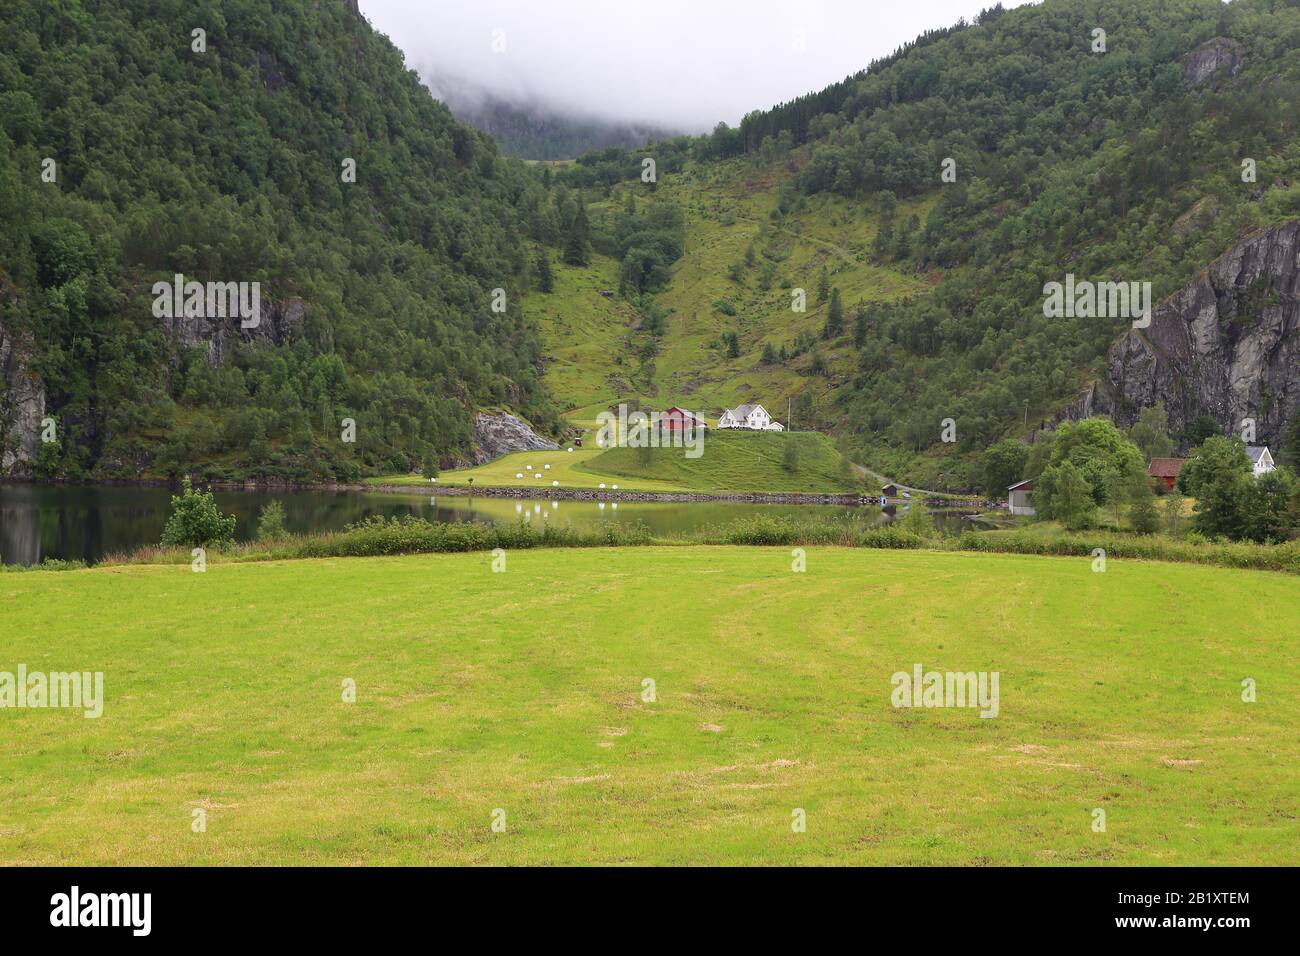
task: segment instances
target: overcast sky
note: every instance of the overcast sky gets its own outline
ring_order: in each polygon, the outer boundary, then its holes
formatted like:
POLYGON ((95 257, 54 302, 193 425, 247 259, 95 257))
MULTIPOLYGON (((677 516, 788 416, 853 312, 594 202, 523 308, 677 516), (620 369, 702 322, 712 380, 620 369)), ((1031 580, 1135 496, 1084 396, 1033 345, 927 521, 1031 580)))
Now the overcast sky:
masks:
MULTIPOLYGON (((746 112, 819 89, 860 69, 928 29, 951 25, 963 16, 970 19, 995 0, 591 0, 359 0, 363 14, 405 52, 408 65, 427 79, 434 74, 464 78, 517 100, 537 100, 604 117, 661 123, 697 131, 725 121, 734 126, 746 112)), ((1024 0, 1004 0, 1004 7, 1018 6, 1024 0)))

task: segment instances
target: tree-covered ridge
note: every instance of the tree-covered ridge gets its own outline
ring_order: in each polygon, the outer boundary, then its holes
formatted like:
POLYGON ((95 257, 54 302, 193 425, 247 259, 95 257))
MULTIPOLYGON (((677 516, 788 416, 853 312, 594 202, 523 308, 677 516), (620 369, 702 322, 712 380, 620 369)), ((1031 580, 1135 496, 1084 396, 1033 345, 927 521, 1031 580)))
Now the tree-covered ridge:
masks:
MULTIPOLYGON (((799 106, 769 111, 764 139, 721 127, 709 136, 659 143, 651 150, 669 192, 676 172, 694 174, 740 151, 758 181, 780 191, 770 222, 779 229, 793 217, 862 218, 875 230, 868 261, 925 279, 933 291, 894 304, 846 301, 847 319, 826 330, 829 347, 853 346, 856 370, 833 392, 809 375, 820 423, 850 431, 868 461, 920 483, 943 476, 948 485, 974 484, 976 454, 999 438, 1051 420, 1099 372, 1100 359, 1129 319, 1044 316, 1044 285, 1072 273, 1081 279, 1150 282, 1157 301, 1171 294, 1253 228, 1300 215, 1300 56, 1300 4, 1286 0, 1050 0, 1040 5, 988 12, 976 22, 940 32, 799 106), (1229 54, 1204 76, 1194 68, 1208 44, 1229 54), (941 421, 955 418, 957 442, 943 443, 941 421), (1254 179, 1243 181, 1243 159, 1254 160, 1254 179), (812 117, 807 109, 826 103, 840 104, 812 117), (1105 52, 1097 48, 1097 30, 1105 30, 1105 52)), ((583 158, 566 176, 595 189, 635 177, 640 154, 608 151, 583 158)), ((831 285, 856 265, 831 263, 831 285)), ((819 277, 807 274, 795 282, 812 289, 819 277)))
POLYGON ((515 301, 530 253, 522 237, 543 229, 537 220, 549 203, 540 182, 520 164, 502 159, 491 139, 454 119, 404 66, 401 54, 341 0, 56 0, 14 0, 0 12, 0 246, 0 324, 29 332, 35 352, 30 365, 46 385, 48 413, 60 423, 60 442, 42 446, 42 472, 119 477, 174 472, 205 462, 211 475, 319 477, 405 469, 467 452, 474 407, 506 404, 545 430, 558 428, 558 417, 539 383, 540 348, 515 301), (301 318, 242 335, 228 329, 225 360, 209 364, 206 343, 176 335, 151 312, 153 283, 179 274, 198 281, 260 281, 264 306, 301 318), (340 441, 343 418, 356 420, 356 444, 340 441), (40 180, 45 158, 57 162, 57 182, 40 180), (507 289, 505 313, 491 309, 494 288, 507 289), (206 53, 193 50, 195 28, 206 30, 206 53), (356 160, 355 182, 344 181, 346 159, 356 160))

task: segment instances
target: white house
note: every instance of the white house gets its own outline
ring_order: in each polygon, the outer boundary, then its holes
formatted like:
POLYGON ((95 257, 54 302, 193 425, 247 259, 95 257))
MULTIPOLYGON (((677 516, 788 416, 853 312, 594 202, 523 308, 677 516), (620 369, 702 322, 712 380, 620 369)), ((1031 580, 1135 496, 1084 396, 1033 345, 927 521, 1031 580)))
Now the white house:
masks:
POLYGON ((1275 470, 1275 464, 1267 446, 1247 446, 1247 452, 1252 464, 1254 477, 1258 478, 1265 473, 1275 470))
POLYGON ((1008 491, 1008 506, 1011 514, 1034 516, 1036 512, 1032 504, 1032 494, 1034 486, 1032 478, 1009 486, 1008 491))
POLYGON ((783 431, 781 423, 774 421, 766 410, 760 404, 743 404, 734 409, 726 409, 719 418, 718 429, 737 429, 783 431))

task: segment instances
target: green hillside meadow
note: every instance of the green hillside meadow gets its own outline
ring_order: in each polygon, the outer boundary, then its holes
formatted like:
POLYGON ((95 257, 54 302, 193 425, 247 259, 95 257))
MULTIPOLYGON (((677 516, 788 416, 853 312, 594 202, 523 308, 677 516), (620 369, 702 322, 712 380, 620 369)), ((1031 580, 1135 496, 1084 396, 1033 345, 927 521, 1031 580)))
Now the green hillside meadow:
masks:
POLYGON ((679 448, 668 447, 641 449, 626 447, 611 448, 580 466, 580 470, 619 477, 658 480, 694 490, 713 491, 827 492, 857 490, 851 467, 826 436, 816 433, 760 433, 711 429, 706 432, 700 457, 691 459, 679 448), (786 456, 789 447, 793 446, 795 458, 788 462, 786 456))

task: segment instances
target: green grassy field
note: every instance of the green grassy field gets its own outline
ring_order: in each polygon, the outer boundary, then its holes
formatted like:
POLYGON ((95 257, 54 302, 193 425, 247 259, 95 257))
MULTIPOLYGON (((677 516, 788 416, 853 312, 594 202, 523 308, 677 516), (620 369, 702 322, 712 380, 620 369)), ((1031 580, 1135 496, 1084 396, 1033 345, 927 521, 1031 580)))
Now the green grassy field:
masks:
POLYGON ((210 565, 205 575, 162 565, 0 575, 0 669, 103 670, 107 703, 99 720, 56 710, 0 710, 0 864, 479 863, 1239 864, 1300 862, 1299 594, 1290 576, 1183 565, 1116 561, 1096 575, 1086 559, 808 548, 806 573, 793 573, 787 548, 676 548, 513 551, 504 574, 491 572, 491 554, 210 565), (894 709, 890 676, 919 662, 928 669, 1000 672, 1000 715, 988 720, 969 709, 894 709), (1240 700, 1244 677, 1257 680, 1258 702, 1240 700), (207 811, 207 832, 191 832, 192 810, 207 811), (343 679, 356 680, 356 703, 342 702, 343 679), (1106 832, 1092 831, 1094 807, 1106 810, 1106 832), (793 810, 806 811, 806 832, 791 831, 793 810), (495 809, 505 811, 504 833, 490 827, 495 809), (655 700, 642 699, 644 679, 655 681, 655 700))
POLYGON ((701 455, 695 459, 686 458, 681 448, 659 448, 646 451, 627 447, 612 448, 580 465, 580 469, 637 481, 656 480, 698 490, 785 492, 827 492, 855 490, 858 486, 830 439, 819 433, 790 433, 742 432, 712 429, 708 431, 701 455), (784 465, 783 452, 789 444, 796 446, 798 458, 796 471, 787 470, 784 465))
POLYGON ((567 443, 558 451, 511 453, 484 465, 442 472, 436 482, 414 475, 388 476, 367 480, 374 485, 404 484, 428 488, 434 493, 438 487, 466 487, 472 482, 475 487, 530 487, 542 496, 553 487, 589 489, 612 488, 629 491, 764 492, 831 492, 855 490, 858 486, 831 440, 820 433, 756 433, 709 429, 699 458, 687 458, 683 448, 652 448, 647 451, 626 447, 599 449, 594 429, 584 432, 582 448, 567 443), (799 450, 796 471, 785 468, 784 449, 792 443, 799 450))
POLYGON ((561 488, 598 489, 602 483, 608 486, 618 483, 620 490, 637 491, 675 491, 688 490, 685 485, 649 478, 628 478, 589 467, 591 462, 602 454, 603 450, 595 446, 594 431, 584 433, 584 447, 576 447, 567 442, 560 450, 511 453, 484 465, 442 472, 435 483, 419 476, 407 475, 381 477, 367 480, 368 484, 383 485, 403 484, 427 487, 434 494, 439 487, 468 487, 471 483, 478 487, 526 487, 536 489, 539 496, 544 496, 553 487, 552 482, 558 481, 561 488))

